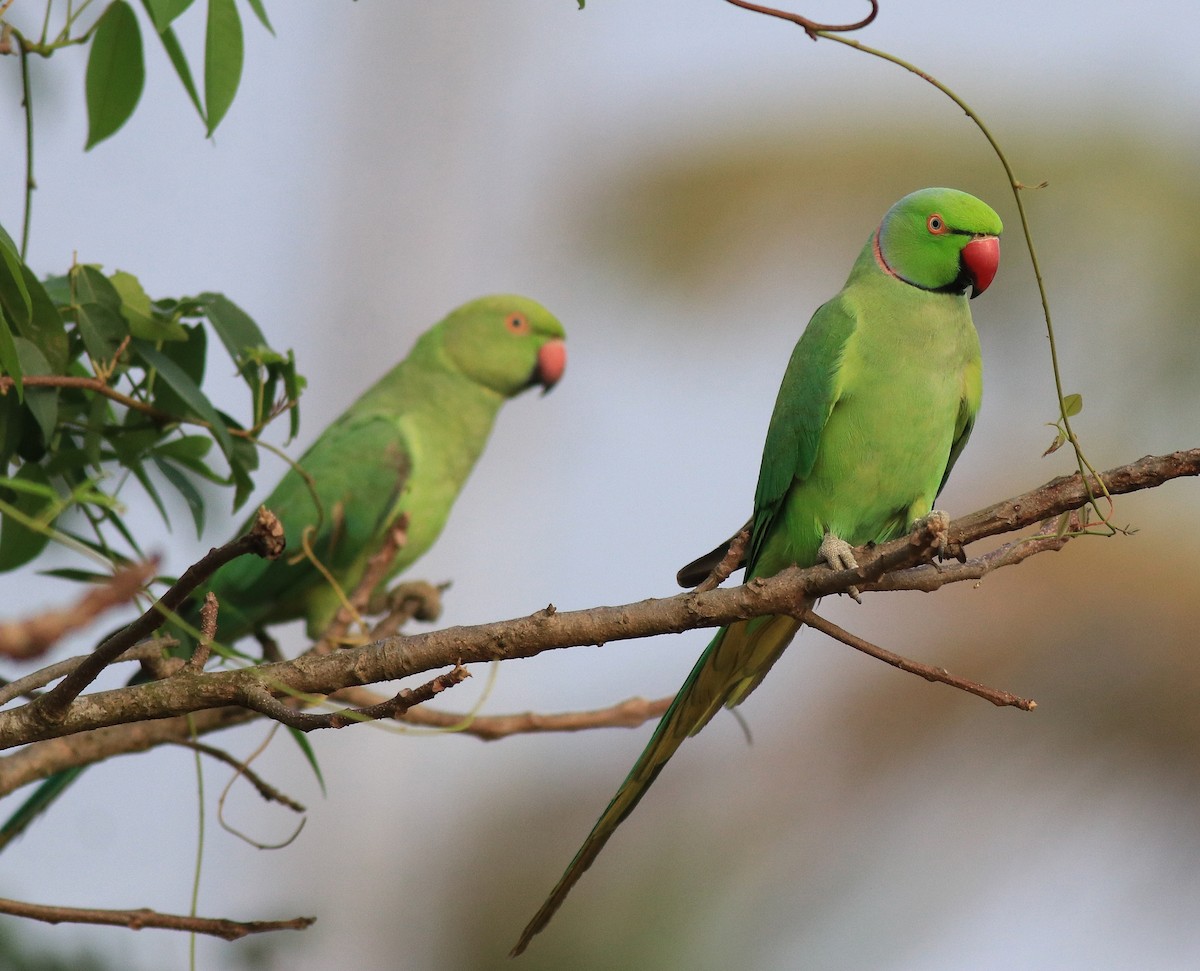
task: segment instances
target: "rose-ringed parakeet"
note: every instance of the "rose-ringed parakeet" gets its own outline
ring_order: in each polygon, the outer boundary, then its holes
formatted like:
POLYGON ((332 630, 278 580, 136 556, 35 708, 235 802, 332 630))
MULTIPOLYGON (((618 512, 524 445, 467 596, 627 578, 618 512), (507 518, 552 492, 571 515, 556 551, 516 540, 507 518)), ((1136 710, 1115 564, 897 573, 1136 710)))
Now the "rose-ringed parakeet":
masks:
MULTIPOLYGON (((905 196, 889 210, 860 253, 841 292, 817 310, 797 344, 786 369, 766 436, 745 556, 746 578, 769 577, 792 565, 811 566, 823 560, 835 568, 853 566, 852 547, 894 539, 930 511, 972 429, 981 396, 981 359, 965 290, 977 295, 989 286, 998 267, 1001 220, 984 202, 955 189, 929 188, 905 196)), ((801 626, 792 616, 769 616, 721 627, 697 662, 640 757, 550 895, 523 932, 512 954, 519 954, 552 917, 563 900, 683 741, 703 728, 719 709, 740 704, 765 676, 801 626)), ((728 543, 680 571, 681 580, 698 582, 727 549, 728 543)))
POLYGON ((368 390, 323 432, 297 463, 311 478, 311 486, 295 469, 287 473, 263 504, 280 518, 285 528, 287 551, 279 560, 239 557, 216 575, 210 587, 220 600, 218 638, 228 644, 257 627, 303 617, 310 637, 317 638, 339 608, 341 598, 302 551, 302 535, 309 529, 307 543, 316 559, 327 568, 347 595, 355 588, 368 560, 391 526, 406 516, 405 538, 384 579, 390 579, 425 553, 443 529, 455 499, 484 448, 501 404, 534 385, 550 389, 563 374, 566 356, 563 327, 544 307, 524 297, 504 295, 481 298, 458 308, 419 338, 409 355, 368 390))
MULTIPOLYGON (((275 561, 246 555, 226 565, 207 585, 220 602, 217 639, 224 646, 268 625, 304 617, 310 638, 319 636, 342 603, 335 589, 312 562, 314 556, 348 596, 356 588, 368 560, 403 516, 404 538, 384 580, 413 564, 436 540, 467 477, 484 448, 501 405, 535 384, 549 390, 563 374, 566 358, 563 329, 559 321, 537 302, 519 296, 495 295, 466 303, 423 334, 405 359, 374 384, 319 436, 294 468, 289 470, 263 504, 278 516, 284 526, 287 551, 275 561)), ((48 778, 0 829, 0 848, 20 834, 83 770, 77 767, 48 778)), ((196 623, 196 604, 181 613, 193 628, 196 623)))

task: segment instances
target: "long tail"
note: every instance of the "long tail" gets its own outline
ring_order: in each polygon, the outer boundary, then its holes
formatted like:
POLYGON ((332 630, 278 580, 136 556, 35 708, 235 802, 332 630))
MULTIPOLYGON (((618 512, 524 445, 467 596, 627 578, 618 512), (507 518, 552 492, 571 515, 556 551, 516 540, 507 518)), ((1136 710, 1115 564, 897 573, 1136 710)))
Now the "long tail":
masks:
POLYGON ((515 957, 524 951, 533 937, 547 925, 573 886, 599 854, 616 829, 631 812, 683 741, 703 728, 723 705, 735 706, 755 688, 792 639, 801 624, 789 616, 774 616, 739 622, 719 630, 693 668, 639 758, 541 908, 525 928, 509 956, 515 957))

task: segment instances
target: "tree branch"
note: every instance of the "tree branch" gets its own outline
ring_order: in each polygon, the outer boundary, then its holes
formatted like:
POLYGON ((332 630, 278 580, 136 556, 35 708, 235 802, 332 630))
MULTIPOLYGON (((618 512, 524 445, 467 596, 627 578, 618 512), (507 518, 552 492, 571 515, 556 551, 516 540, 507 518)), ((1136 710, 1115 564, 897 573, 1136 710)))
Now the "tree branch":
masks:
POLYGON ((287 920, 242 922, 219 918, 207 918, 167 914, 144 908, 128 910, 113 910, 89 908, 78 908, 33 904, 0 897, 0 913, 33 919, 53 924, 68 922, 126 927, 133 930, 156 928, 210 935, 233 941, 252 934, 285 930, 303 930, 315 923, 316 917, 298 917, 287 920))
MULTIPOLYGON (((743 586, 618 606, 559 613, 552 606, 531 616, 497 623, 444 629, 331 653, 235 671, 178 674, 166 681, 83 695, 73 702, 61 722, 50 726, 29 716, 29 705, 0 712, 0 748, 51 739, 0 759, 0 796, 59 769, 149 747, 189 734, 183 714, 191 711, 200 734, 257 716, 238 707, 246 689, 257 687, 272 695, 303 694, 331 695, 338 689, 406 677, 447 665, 533 656, 547 650, 710 627, 753 616, 797 612, 805 601, 858 585, 865 590, 935 589, 950 582, 976 579, 999 567, 1017 564, 1035 553, 1062 548, 1073 534, 1059 535, 1052 525, 964 563, 930 563, 931 550, 942 537, 953 547, 1048 521, 1089 503, 1089 491, 1078 474, 1059 478, 955 521, 943 535, 909 536, 860 552, 860 570, 834 572, 825 567, 790 569, 773 578, 757 579, 743 586)), ((1173 478, 1200 475, 1200 448, 1144 458, 1103 474, 1112 495, 1155 487, 1173 478)), ((461 724, 460 716, 417 709, 409 711, 405 720, 449 728, 461 724)), ((495 723, 500 735, 510 733, 519 719, 586 719, 587 715, 517 716, 495 723)), ((469 731, 484 738, 478 718, 469 731)))
POLYGON ((38 657, 69 633, 86 625, 108 610, 132 600, 157 571, 158 565, 157 557, 146 562, 121 568, 105 583, 91 590, 67 607, 54 609, 17 621, 0 622, 0 655, 24 660, 38 657))
POLYGON ((187 597, 225 563, 251 552, 267 558, 276 558, 283 550, 284 544, 282 527, 277 518, 265 508, 261 508, 250 532, 221 547, 216 548, 187 570, 167 592, 139 618, 107 639, 54 688, 25 707, 31 718, 53 725, 65 717, 72 702, 112 663, 127 649, 152 634, 181 606, 187 597))

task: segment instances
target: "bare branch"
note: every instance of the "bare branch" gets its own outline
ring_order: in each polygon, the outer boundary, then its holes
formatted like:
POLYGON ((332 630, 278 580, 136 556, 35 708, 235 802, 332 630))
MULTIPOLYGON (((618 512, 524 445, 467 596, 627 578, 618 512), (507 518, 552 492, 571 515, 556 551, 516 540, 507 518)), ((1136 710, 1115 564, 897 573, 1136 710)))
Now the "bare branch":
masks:
POLYGON ((157 928, 216 936, 231 942, 252 934, 285 930, 303 930, 315 923, 316 917, 298 917, 287 920, 242 922, 219 918, 207 918, 167 914, 144 908, 128 910, 116 910, 66 907, 34 904, 0 897, 0 913, 33 919, 53 924, 70 923, 122 926, 134 930, 157 928))
POLYGON ((188 660, 187 665, 190 670, 197 673, 202 672, 211 653, 212 645, 216 635, 219 609, 219 603, 215 594, 210 591, 205 594, 204 602, 200 609, 200 636, 193 654, 188 660))
POLYGON ((179 608, 188 596, 224 564, 242 555, 253 553, 271 559, 281 554, 284 548, 283 531, 278 519, 265 508, 261 508, 250 532, 221 547, 215 549, 187 570, 171 588, 143 615, 105 641, 53 689, 27 706, 33 719, 52 724, 65 717, 70 705, 97 676, 129 647, 147 637, 161 626, 169 615, 179 608))
MULTIPOLYGON (((0 707, 18 697, 31 694, 54 681, 69 674, 87 659, 87 655, 81 655, 49 665, 21 678, 9 682, 0 687, 0 707)), ((164 645, 176 643, 170 638, 160 637, 143 641, 128 649, 115 659, 113 663, 136 661, 145 663, 161 656, 164 645)))
POLYGON ((243 705, 285 725, 305 732, 327 728, 338 729, 357 723, 396 718, 414 706, 427 701, 470 676, 466 668, 459 663, 448 673, 441 675, 414 689, 402 689, 393 697, 365 707, 329 713, 298 712, 294 707, 278 700, 264 687, 256 685, 247 688, 242 698, 243 705))
POLYGON ((943 668, 927 665, 888 651, 852 634, 809 610, 804 617, 805 624, 830 636, 844 644, 906 672, 916 674, 928 681, 947 684, 983 698, 998 706, 1012 706, 1028 712, 1038 707, 1035 701, 1021 698, 1009 692, 989 687, 951 674, 943 668))
POLYGON ((869 14, 857 22, 842 24, 824 24, 794 13, 753 3, 748 0, 727 0, 732 4, 741 8, 787 21, 801 27, 811 39, 816 40, 818 31, 833 33, 843 33, 856 31, 865 27, 874 21, 878 13, 878 0, 868 0, 872 8, 869 14))
POLYGON ((40 656, 67 634, 87 625, 107 610, 131 601, 158 570, 158 558, 119 569, 109 581, 91 590, 68 607, 52 610, 18 621, 0 622, 0 654, 19 659, 29 659, 40 656))
POLYGON ((352 625, 362 622, 362 616, 367 610, 373 591, 384 581, 397 554, 407 542, 408 516, 403 513, 386 533, 383 542, 368 560, 363 574, 347 602, 343 603, 319 639, 306 653, 320 655, 329 653, 346 644, 355 643, 348 635, 352 625))
POLYGON ((248 762, 242 761, 222 749, 192 740, 183 738, 170 741, 173 744, 200 752, 233 767, 236 771, 235 779, 239 776, 244 777, 267 802, 277 802, 298 813, 307 812, 306 807, 269 784, 250 768, 248 762))
POLYGON ((750 524, 739 531, 730 542, 728 550, 709 576, 702 581, 694 590, 698 593, 706 592, 719 586, 727 580, 732 573, 742 565, 750 535, 750 524))
MULTIPOLYGON (((59 724, 49 726, 29 716, 29 705, 0 712, 0 747, 37 743, 0 759, 0 796, 58 770, 149 747, 189 735, 186 719, 175 717, 190 712, 200 734, 257 717, 236 707, 245 688, 255 684, 273 694, 331 694, 340 689, 419 674, 444 665, 533 656, 545 650, 715 626, 748 617, 776 613, 796 614, 808 600, 859 585, 865 590, 936 589, 946 583, 975 579, 999 567, 1018 563, 1037 552, 1061 548, 1070 536, 1050 535, 1048 528, 965 563, 935 564, 928 561, 937 537, 904 537, 870 550, 859 550, 861 570, 835 573, 824 567, 789 571, 739 587, 618 606, 559 613, 550 608, 528 617, 498 623, 444 629, 347 650, 243 670, 178 675, 170 680, 80 696, 59 724)), ((946 536, 952 547, 1040 523, 1087 505, 1090 497, 1079 475, 1072 474, 952 522, 946 536)), ((1155 487, 1175 477, 1200 475, 1200 448, 1142 459, 1103 474, 1113 495, 1155 487)), ((479 736, 504 737, 522 720, 563 719, 560 731, 580 716, 516 716, 498 716, 495 724, 477 718, 468 731, 479 736)), ((461 725, 462 717, 415 707, 405 714, 405 722, 449 729, 461 725)), ((595 725, 614 724, 609 715, 599 715, 595 725)))
MULTIPOLYGON (((518 734, 578 731, 609 727, 635 728, 662 715, 673 701, 673 696, 652 700, 634 697, 604 708, 585 711, 544 714, 533 712, 491 715, 475 715, 447 712, 420 705, 400 714, 397 719, 406 724, 472 736, 485 741, 492 741, 518 734)), ((343 689, 330 697, 363 706, 384 701, 385 697, 363 686, 343 689)))

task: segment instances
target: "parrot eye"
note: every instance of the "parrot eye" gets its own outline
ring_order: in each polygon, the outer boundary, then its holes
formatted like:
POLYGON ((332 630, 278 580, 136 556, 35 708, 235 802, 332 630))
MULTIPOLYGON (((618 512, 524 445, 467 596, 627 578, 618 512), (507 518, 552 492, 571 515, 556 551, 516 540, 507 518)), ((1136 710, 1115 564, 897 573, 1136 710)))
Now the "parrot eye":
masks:
POLYGON ((517 334, 526 334, 531 330, 527 319, 524 314, 515 312, 508 315, 505 319, 506 328, 512 333, 517 334))
POLYGON ((927 220, 927 228, 930 233, 936 235, 946 234, 947 230, 943 217, 937 213, 932 213, 927 220))

